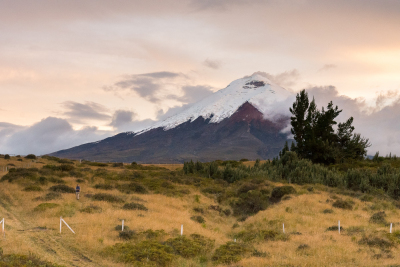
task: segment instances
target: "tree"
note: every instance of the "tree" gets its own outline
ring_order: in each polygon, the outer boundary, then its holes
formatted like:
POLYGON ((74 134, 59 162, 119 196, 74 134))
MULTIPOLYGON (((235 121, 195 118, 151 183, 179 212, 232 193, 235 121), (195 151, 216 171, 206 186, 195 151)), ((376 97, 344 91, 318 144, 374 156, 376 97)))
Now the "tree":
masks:
POLYGON ((367 152, 366 148, 370 146, 369 140, 363 137, 359 134, 353 133, 354 129, 352 125, 354 117, 350 117, 346 122, 338 124, 336 133, 334 128, 337 124, 336 119, 342 111, 330 101, 325 109, 318 110, 314 98, 310 103, 307 92, 304 90, 297 94, 296 99, 289 111, 294 115, 290 118, 292 127, 291 131, 297 144, 290 150, 296 152, 300 157, 310 159, 315 163, 330 164, 340 162, 346 159, 361 159, 365 156, 367 152))

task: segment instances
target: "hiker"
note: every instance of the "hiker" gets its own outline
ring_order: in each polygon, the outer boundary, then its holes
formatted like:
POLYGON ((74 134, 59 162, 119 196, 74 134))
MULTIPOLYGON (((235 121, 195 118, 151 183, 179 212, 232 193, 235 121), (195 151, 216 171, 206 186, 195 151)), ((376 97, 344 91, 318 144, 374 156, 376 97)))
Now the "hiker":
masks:
POLYGON ((76 199, 79 200, 80 188, 79 184, 77 184, 76 189, 76 199))

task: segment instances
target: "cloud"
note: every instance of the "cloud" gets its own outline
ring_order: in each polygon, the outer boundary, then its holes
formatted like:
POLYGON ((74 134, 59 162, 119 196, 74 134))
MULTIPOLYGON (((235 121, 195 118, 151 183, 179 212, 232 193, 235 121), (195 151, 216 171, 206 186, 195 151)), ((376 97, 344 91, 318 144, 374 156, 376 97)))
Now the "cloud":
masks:
POLYGON ((337 65, 333 64, 325 64, 323 67, 318 70, 318 72, 327 71, 334 68, 337 68, 337 65))
POLYGON ((196 86, 184 86, 181 88, 183 92, 183 95, 181 96, 172 95, 168 96, 168 98, 173 99, 175 99, 183 103, 193 103, 199 101, 208 96, 214 93, 212 89, 212 87, 205 85, 198 85, 196 86))
POLYGON ((70 121, 77 123, 81 123, 86 120, 108 120, 112 117, 105 112, 110 111, 106 107, 100 104, 93 102, 86 102, 83 104, 76 102, 71 101, 67 101, 62 104, 65 109, 68 109, 62 115, 68 116, 70 121))
POLYGON ((286 71, 275 75, 265 72, 261 72, 259 71, 252 74, 253 75, 257 74, 263 76, 267 78, 273 82, 281 86, 282 87, 289 87, 289 88, 294 85, 299 80, 300 76, 300 74, 298 70, 294 69, 290 71, 286 71))
POLYGON ((216 60, 214 60, 206 59, 203 63, 203 65, 209 68, 214 69, 219 69, 221 65, 221 62, 220 62, 216 60))
POLYGON ((53 117, 48 117, 29 127, 22 128, 17 126, 20 130, 7 135, 0 145, 0 149, 1 153, 19 154, 24 155, 31 153, 40 155, 75 146, 85 143, 96 141, 111 136, 112 132, 106 132, 100 131, 95 127, 85 127, 80 130, 74 130, 67 120, 53 117))

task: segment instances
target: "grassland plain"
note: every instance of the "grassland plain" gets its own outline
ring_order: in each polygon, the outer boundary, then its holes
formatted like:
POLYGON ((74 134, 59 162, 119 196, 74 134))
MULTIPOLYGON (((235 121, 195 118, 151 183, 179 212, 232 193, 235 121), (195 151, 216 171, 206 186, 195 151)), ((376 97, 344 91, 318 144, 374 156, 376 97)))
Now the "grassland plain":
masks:
MULTIPOLYGON (((0 266, 17 266, 21 265, 5 265, 11 254, 35 255, 41 260, 64 266, 279 266, 398 266, 400 259, 399 253, 400 229, 398 202, 383 196, 370 195, 319 185, 291 185, 295 190, 278 200, 269 198, 274 189, 289 185, 284 182, 273 182, 255 177, 251 177, 229 184, 222 180, 205 178, 194 175, 184 175, 181 165, 130 165, 106 164, 61 160, 54 158, 41 158, 34 161, 22 158, 11 157, 8 161, 0 157, 0 166, 15 167, 9 172, 0 172, 0 219, 5 218, 5 237, 0 237, 0 266), (80 201, 75 199, 75 194, 67 193, 66 187, 75 187, 78 182, 82 189, 80 201), (61 235, 59 231, 59 219, 61 215, 77 234, 73 235, 64 225, 61 235), (124 234, 117 230, 123 218, 127 227, 124 234), (339 235, 337 227, 339 219, 343 228, 339 235), (252 196, 263 199, 262 203, 255 202, 252 196), (389 234, 389 223, 393 223, 393 233, 389 234), (184 236, 180 237, 180 228, 183 223, 184 236), (285 223, 285 234, 281 227, 285 223), (250 211, 240 213, 240 209, 250 211)), ((248 167, 255 162, 244 162, 248 167)))

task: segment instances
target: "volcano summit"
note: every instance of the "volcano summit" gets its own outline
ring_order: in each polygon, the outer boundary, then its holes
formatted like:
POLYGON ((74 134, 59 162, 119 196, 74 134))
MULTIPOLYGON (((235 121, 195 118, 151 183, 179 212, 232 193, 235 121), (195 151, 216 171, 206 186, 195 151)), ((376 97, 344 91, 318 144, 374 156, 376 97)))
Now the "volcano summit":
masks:
POLYGON ((168 118, 140 132, 129 132, 121 133, 97 142, 84 144, 76 147, 52 153, 51 155, 65 158, 104 161, 151 163, 178 163, 192 159, 201 161, 222 160, 257 159, 255 158, 266 159, 276 156, 282 148, 287 138, 287 133, 282 132, 289 122, 289 117, 278 110, 283 108, 288 111, 287 100, 293 97, 292 93, 272 82, 267 78, 257 73, 234 81, 225 88, 194 104, 182 112, 168 118))

